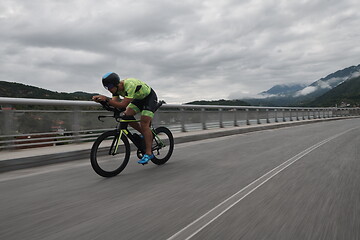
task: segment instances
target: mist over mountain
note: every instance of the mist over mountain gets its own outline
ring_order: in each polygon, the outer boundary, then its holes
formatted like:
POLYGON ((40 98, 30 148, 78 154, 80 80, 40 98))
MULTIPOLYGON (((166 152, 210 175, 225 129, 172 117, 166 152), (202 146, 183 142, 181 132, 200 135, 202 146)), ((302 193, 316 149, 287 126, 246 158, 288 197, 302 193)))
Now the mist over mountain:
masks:
POLYGON ((259 94, 260 98, 246 99, 242 99, 247 102, 253 105, 282 106, 299 106, 308 105, 311 103, 315 103, 317 98, 321 96, 345 82, 352 79, 356 78, 360 76, 360 63, 359 65, 346 68, 335 72, 330 74, 325 77, 318 80, 309 85, 296 84, 286 85, 277 85, 259 94))
POLYGON ((283 96, 283 97, 295 94, 297 92, 305 88, 308 85, 302 84, 284 84, 280 85, 276 85, 268 90, 260 93, 260 95, 267 97, 276 96, 283 96))
POLYGON ((311 97, 316 97, 320 96, 344 82, 350 79, 360 76, 360 65, 356 66, 354 66, 343 69, 329 75, 313 83, 301 90, 295 93, 294 97, 302 96, 306 96, 307 95, 311 97))
POLYGON ((307 104, 310 106, 319 106, 326 107, 337 106, 342 107, 351 106, 356 107, 354 106, 360 107, 360 76, 345 81, 316 99, 316 100, 307 104))

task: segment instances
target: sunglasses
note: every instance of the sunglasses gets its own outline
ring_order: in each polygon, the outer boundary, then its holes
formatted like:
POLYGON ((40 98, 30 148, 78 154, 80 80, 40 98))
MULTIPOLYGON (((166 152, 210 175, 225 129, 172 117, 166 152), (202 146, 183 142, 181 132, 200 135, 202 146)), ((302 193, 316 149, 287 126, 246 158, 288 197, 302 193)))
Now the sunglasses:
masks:
POLYGON ((106 90, 109 90, 115 86, 111 84, 107 85, 104 86, 106 90))

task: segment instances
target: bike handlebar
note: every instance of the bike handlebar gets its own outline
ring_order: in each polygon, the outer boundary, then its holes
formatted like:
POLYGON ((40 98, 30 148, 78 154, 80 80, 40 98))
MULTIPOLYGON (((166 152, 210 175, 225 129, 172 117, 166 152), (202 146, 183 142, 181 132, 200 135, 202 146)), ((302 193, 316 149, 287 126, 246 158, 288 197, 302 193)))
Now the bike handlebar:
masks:
POLYGON ((115 114, 119 114, 124 111, 126 110, 122 108, 121 109, 117 108, 114 107, 109 104, 109 103, 105 101, 100 101, 102 102, 99 102, 103 107, 105 109, 108 111, 111 111, 115 113, 115 114))
POLYGON ((112 117, 116 119, 117 119, 121 118, 120 114, 124 111, 125 111, 125 109, 121 109, 113 107, 114 106, 109 105, 109 103, 105 101, 101 101, 99 102, 105 110, 115 113, 114 114, 113 116, 98 116, 98 118, 101 122, 102 120, 100 119, 107 117, 112 117))

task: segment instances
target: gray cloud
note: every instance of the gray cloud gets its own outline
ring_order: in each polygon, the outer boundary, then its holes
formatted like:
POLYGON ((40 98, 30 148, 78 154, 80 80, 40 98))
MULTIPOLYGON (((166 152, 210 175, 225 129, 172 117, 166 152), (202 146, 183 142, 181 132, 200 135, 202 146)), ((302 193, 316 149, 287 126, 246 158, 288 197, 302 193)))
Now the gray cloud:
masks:
POLYGON ((105 93, 99 79, 105 72, 116 71, 123 77, 136 77, 149 83, 157 91, 159 96, 169 102, 179 103, 202 99, 237 98, 252 96, 277 84, 292 83, 310 83, 334 71, 353 65, 358 65, 360 48, 358 44, 360 37, 357 30, 360 18, 358 11, 360 3, 354 0, 282 1, 269 0, 265 2, 256 0, 246 1, 172 1, 156 0, 146 1, 114 0, 97 1, 81 0, 47 1, 5 0, 0 3, 0 31, 5 34, 0 35, 0 80, 20 82, 58 91, 72 92, 80 90, 105 93))

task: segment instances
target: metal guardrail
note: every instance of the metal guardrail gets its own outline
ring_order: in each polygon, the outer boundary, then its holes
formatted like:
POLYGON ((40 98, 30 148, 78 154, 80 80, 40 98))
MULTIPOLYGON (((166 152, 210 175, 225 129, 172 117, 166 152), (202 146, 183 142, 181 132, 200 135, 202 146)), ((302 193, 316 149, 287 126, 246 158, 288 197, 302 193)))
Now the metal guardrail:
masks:
MULTIPOLYGON (((55 100, 37 99, 15 98, 4 98, 0 97, 0 104, 2 107, 0 111, 0 150, 68 144, 78 142, 94 141, 99 134, 114 127, 114 121, 109 120, 103 124, 97 120, 97 116, 106 113, 97 103, 90 101, 55 100), (20 110, 13 107, 18 105, 35 106, 38 108, 42 106, 50 107, 65 108, 61 110, 47 110, 43 107, 43 109, 26 110, 20 110)), ((264 124, 274 122, 299 121, 308 119, 327 118, 360 115, 360 108, 307 108, 283 107, 230 106, 196 105, 164 104, 155 115, 153 122, 154 126, 163 125, 168 127, 173 131, 181 131, 204 130, 214 128, 222 128, 233 126, 256 124, 264 124)))

